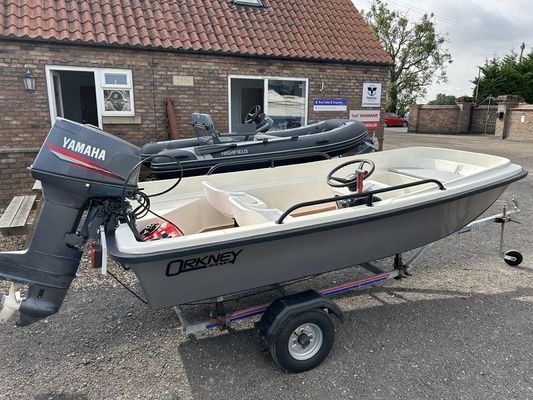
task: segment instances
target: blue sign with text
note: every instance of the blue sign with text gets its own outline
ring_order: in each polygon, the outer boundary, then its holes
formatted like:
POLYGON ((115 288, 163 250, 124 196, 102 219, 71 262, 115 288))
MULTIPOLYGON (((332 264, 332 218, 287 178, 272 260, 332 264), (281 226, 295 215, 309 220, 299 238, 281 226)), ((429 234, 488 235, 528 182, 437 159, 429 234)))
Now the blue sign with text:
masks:
POLYGON ((347 111, 348 99, 314 99, 313 103, 314 105, 314 111, 347 111))

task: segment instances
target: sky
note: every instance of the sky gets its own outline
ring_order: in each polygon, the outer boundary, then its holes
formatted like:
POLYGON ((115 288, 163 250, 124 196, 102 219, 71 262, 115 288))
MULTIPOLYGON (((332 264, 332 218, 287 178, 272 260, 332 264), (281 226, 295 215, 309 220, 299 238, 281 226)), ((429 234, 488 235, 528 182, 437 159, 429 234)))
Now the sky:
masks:
MULTIPOLYGON (((448 41, 446 45, 452 55, 453 63, 447 67, 448 82, 443 84, 434 84, 429 88, 426 100, 433 100, 438 92, 457 96, 466 95, 472 96, 474 85, 470 82, 478 73, 477 66, 485 64, 485 59, 504 55, 511 50, 520 51, 520 45, 525 41, 526 47, 524 54, 530 53, 533 49, 533 0, 383 0, 392 8, 406 13, 408 17, 417 20, 426 12, 434 12, 436 25, 439 32, 448 34, 448 41)), ((353 0, 358 10, 368 10, 371 0, 353 0)))

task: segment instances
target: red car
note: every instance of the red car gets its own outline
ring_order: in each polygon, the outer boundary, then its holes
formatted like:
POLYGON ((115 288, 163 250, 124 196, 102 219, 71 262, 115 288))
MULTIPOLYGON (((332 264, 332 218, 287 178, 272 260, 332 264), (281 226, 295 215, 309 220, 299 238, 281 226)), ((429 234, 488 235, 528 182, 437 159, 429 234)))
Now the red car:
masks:
POLYGON ((402 117, 400 117, 396 114, 392 113, 386 113, 384 118, 384 122, 386 127, 407 127, 408 125, 408 120, 402 117))

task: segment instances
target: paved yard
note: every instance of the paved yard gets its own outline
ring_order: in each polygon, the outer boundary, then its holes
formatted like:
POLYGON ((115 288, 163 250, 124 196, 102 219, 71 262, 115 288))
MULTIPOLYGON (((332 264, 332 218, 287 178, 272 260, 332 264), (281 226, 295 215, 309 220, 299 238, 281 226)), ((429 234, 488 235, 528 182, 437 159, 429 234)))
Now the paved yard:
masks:
MULTIPOLYGON (((521 225, 511 224, 508 245, 523 252, 526 261, 518 269, 507 266, 497 256, 497 229, 490 229, 445 239, 434 246, 411 278, 362 291, 338 301, 347 312, 347 323, 338 327, 335 346, 329 358, 318 369, 299 375, 284 374, 275 367, 251 330, 242 328, 232 335, 216 334, 202 340, 188 340, 180 335, 177 323, 171 311, 152 312, 106 278, 89 278, 90 273, 82 271, 74 289, 70 291, 61 313, 28 328, 15 328, 12 323, 0 327, 0 353, 3 357, 0 367, 0 398, 75 399, 128 398, 185 399, 413 399, 417 398, 468 399, 533 399, 533 218, 533 181, 531 176, 512 186, 504 195, 504 199, 519 198, 522 204, 521 225)), ((533 144, 498 140, 492 137, 426 136, 388 131, 385 144, 387 149, 414 145, 451 147, 506 156, 533 171, 533 144)))

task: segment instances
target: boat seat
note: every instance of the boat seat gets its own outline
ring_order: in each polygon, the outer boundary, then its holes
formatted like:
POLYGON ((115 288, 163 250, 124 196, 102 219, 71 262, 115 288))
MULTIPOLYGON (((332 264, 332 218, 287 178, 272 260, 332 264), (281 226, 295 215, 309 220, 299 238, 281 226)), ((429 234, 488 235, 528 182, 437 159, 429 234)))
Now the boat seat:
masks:
MULTIPOLYGON (((282 210, 276 209, 258 208, 250 203, 244 202, 242 197, 238 197, 230 196, 229 199, 234 217, 239 226, 245 226, 277 221, 282 214, 282 210)), ((291 219, 290 215, 285 220, 291 219)))
POLYGON ((229 201, 229 197, 234 197, 239 199, 242 203, 251 205, 259 209, 266 209, 266 204, 260 200, 244 192, 233 192, 225 191, 216 187, 213 183, 206 181, 202 181, 203 190, 207 200, 211 206, 224 215, 230 217, 234 218, 233 210, 229 201))
POLYGON ((435 179, 441 182, 448 182, 455 179, 462 177, 462 175, 457 173, 433 169, 421 168, 396 168, 394 169, 389 169, 390 172, 396 173, 416 178, 423 179, 435 179))

